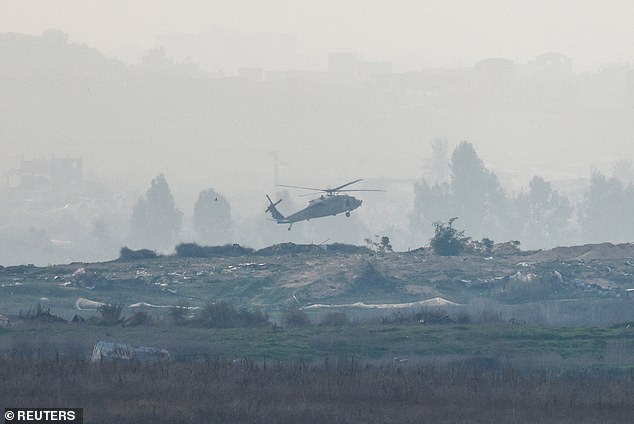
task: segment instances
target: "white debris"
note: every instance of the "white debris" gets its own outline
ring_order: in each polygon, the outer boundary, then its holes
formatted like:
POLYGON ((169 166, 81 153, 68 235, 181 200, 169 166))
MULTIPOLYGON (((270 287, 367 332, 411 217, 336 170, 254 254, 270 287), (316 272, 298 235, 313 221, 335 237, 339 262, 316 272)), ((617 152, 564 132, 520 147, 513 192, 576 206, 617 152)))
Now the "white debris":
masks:
POLYGON ((411 308, 425 306, 456 306, 460 304, 439 297, 416 302, 383 304, 367 304, 363 302, 359 302, 348 304, 331 305, 325 304, 315 304, 307 306, 303 309, 333 308, 358 308, 381 309, 398 309, 411 308))
POLYGON ((100 307, 106 304, 98 301, 94 301, 86 298, 78 298, 75 304, 76 309, 81 310, 96 310, 100 307))
POLYGON ((94 347, 90 362, 97 363, 107 361, 123 360, 128 361, 133 360, 141 362, 158 362, 170 360, 170 355, 167 350, 150 347, 137 347, 122 343, 118 343, 99 341, 94 347))

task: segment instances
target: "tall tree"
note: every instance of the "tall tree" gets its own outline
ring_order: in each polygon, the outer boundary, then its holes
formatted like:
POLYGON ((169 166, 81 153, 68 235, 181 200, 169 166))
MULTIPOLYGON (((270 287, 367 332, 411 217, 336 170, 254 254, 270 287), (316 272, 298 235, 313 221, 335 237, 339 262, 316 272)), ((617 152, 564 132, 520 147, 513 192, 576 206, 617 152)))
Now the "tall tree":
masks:
POLYGON ((516 222, 515 227, 521 230, 519 237, 524 247, 533 248, 548 248, 566 243, 569 239, 568 229, 573 209, 571 203, 566 197, 561 195, 552 187, 551 183, 536 175, 530 182, 528 192, 520 192, 514 200, 516 222))
POLYGON ((447 141, 436 137, 431 144, 431 156, 425 159, 423 167, 427 177, 426 179, 430 182, 436 184, 441 184, 448 181, 450 172, 448 154, 449 156, 449 145, 447 141))
POLYGON ((634 211, 634 190, 632 186, 624 187, 622 182, 614 178, 607 178, 602 174, 597 172, 592 175, 590 185, 579 208, 580 221, 582 229, 583 242, 591 243, 608 241, 617 242, 630 241, 634 236, 634 226, 631 218, 634 211))
POLYGON ((214 244, 223 244, 231 242, 231 231, 232 223, 230 206, 225 197, 217 193, 212 187, 210 189, 200 192, 193 211, 193 222, 197 237, 198 242, 209 245, 214 244))
POLYGON ((134 246, 164 251, 172 249, 176 243, 182 220, 182 212, 177 209, 168 184, 163 174, 152 180, 145 196, 140 197, 134 207, 131 226, 130 241, 134 246))
POLYGON ((445 220, 453 213, 450 187, 448 183, 430 185, 425 179, 414 184, 414 203, 413 210, 409 218, 410 235, 413 243, 420 243, 430 239, 434 233, 432 223, 445 220))
POLYGON ((467 231, 476 238, 487 237, 499 238, 505 235, 510 218, 510 211, 507 198, 500 185, 496 175, 485 167, 483 162, 478 156, 472 144, 464 141, 453 152, 451 160, 451 191, 456 215, 462 220, 467 231))

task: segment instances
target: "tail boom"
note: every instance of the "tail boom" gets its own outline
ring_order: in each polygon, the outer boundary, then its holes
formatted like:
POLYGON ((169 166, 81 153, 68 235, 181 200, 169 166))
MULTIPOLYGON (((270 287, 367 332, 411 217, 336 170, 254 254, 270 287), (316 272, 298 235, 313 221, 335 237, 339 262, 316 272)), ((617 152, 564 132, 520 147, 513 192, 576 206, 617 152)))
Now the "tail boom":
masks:
POLYGON ((277 210, 276 205, 280 203, 282 199, 274 203, 268 195, 266 195, 266 199, 267 198, 269 202, 269 206, 267 208, 265 212, 270 212, 273 218, 279 223, 287 223, 287 221, 285 217, 277 210))

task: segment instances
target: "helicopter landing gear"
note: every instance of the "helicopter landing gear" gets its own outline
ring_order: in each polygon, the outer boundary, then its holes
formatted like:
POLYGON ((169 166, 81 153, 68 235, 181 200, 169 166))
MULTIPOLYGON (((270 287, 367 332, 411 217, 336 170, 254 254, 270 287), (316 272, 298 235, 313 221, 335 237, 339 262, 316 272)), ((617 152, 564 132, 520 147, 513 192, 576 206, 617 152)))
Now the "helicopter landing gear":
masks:
POLYGON ((346 217, 350 217, 350 213, 348 210, 345 214, 346 217))

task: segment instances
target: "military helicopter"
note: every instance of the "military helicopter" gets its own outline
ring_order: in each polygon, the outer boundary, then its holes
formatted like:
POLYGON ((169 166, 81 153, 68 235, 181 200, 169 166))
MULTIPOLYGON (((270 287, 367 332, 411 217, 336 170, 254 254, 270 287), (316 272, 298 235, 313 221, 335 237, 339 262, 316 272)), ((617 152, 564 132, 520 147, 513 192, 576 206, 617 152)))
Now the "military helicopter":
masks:
POLYGON ((296 188, 317 191, 325 193, 314 199, 310 200, 307 207, 286 217, 279 212, 276 207, 282 200, 281 199, 274 203, 267 193, 266 197, 270 203, 265 212, 270 212, 274 220, 279 224, 290 224, 287 230, 291 230, 293 223, 306 220, 328 216, 334 216, 340 213, 345 213, 346 217, 350 217, 350 212, 360 207, 363 201, 349 195, 340 193, 344 192, 363 191, 384 191, 382 190, 344 190, 344 188, 349 186, 362 180, 361 178, 334 188, 325 189, 284 185, 275 185, 279 187, 296 188))

